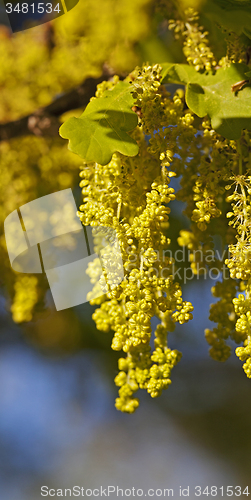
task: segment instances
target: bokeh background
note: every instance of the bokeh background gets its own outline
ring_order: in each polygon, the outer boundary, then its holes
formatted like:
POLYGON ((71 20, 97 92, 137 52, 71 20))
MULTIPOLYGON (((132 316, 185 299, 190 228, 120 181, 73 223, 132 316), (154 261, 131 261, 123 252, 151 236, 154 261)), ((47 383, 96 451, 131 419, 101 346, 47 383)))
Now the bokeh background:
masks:
MULTIPOLYGON (((209 358, 203 330, 209 326, 208 314, 213 280, 195 279, 184 287, 184 298, 194 303, 194 320, 170 334, 170 347, 183 351, 183 359, 174 370, 172 386, 158 399, 153 400, 141 390, 139 410, 133 415, 120 414, 113 406, 117 391, 112 380, 116 377, 118 354, 110 350, 112 334, 97 331, 91 317, 94 309, 88 303, 57 313, 45 277, 25 282, 11 270, 5 246, 2 222, 9 213, 28 201, 61 189, 72 187, 77 205, 81 199, 78 176, 81 160, 68 152, 66 143, 58 137, 51 138, 26 136, 0 142, 1 203, 0 214, 1 225, 0 370, 0 499, 5 500, 36 500, 41 498, 40 489, 43 484, 53 488, 70 488, 77 485, 89 488, 112 485, 124 488, 174 488, 174 498, 179 498, 179 486, 190 487, 190 498, 195 498, 193 486, 251 486, 250 384, 234 354, 224 365, 209 358)), ((166 22, 152 0, 122 0, 118 3, 111 0, 81 0, 72 12, 53 22, 12 35, 5 26, 4 7, 0 8, 0 123, 10 122, 34 111, 90 77, 100 77, 104 64, 120 74, 125 74, 143 62, 183 61, 181 48, 168 31, 166 22)), ((170 233, 175 242, 180 228, 189 223, 182 214, 182 203, 172 202, 170 233)), ((210 24, 199 1, 195 2, 200 10, 202 21, 211 29, 213 49, 219 53, 224 52, 224 41, 218 29, 210 24)), ((179 3, 182 8, 193 3, 184 1, 179 3)), ((72 110, 76 117, 82 110, 72 110)))

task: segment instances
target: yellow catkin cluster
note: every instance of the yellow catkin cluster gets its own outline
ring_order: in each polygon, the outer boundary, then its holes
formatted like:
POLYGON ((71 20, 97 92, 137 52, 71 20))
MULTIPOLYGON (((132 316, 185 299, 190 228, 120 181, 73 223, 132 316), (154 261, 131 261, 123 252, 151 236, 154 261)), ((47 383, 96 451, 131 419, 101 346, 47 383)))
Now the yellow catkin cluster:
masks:
POLYGON ((222 57, 219 62, 219 65, 223 67, 229 67, 233 63, 248 63, 248 58, 247 47, 243 43, 241 37, 231 31, 223 30, 226 34, 225 40, 227 45, 227 52, 226 56, 222 57))
POLYGON ((201 133, 197 134, 196 129, 192 127, 193 138, 188 146, 184 139, 184 133, 179 138, 179 155, 182 159, 181 163, 178 158, 174 163, 173 167, 181 177, 180 183, 181 187, 177 194, 177 198, 186 203, 185 213, 192 222, 189 229, 180 231, 178 242, 180 246, 187 247, 192 270, 194 274, 201 275, 211 269, 213 273, 222 270, 224 259, 220 260, 215 252, 215 246, 212 237, 217 234, 221 239, 226 235, 223 245, 229 241, 233 242, 233 236, 227 234, 227 221, 225 215, 224 197, 229 168, 233 169, 238 168, 238 161, 235 141, 225 141, 211 129, 209 122, 204 120, 201 125, 201 133))
POLYGON ((180 20, 169 20, 169 29, 173 30, 176 38, 183 38, 183 51, 188 63, 194 66, 197 71, 204 70, 208 71, 215 67, 217 63, 215 59, 214 55, 209 47, 209 42, 207 36, 209 32, 203 31, 203 27, 199 26, 198 22, 199 18, 198 13, 191 7, 190 7, 184 11, 184 19, 180 20))
MULTIPOLYGON (((215 328, 205 330, 205 337, 210 346, 210 354, 216 361, 224 361, 231 355, 231 347, 226 343, 228 339, 234 340, 237 344, 244 343, 244 348, 237 348, 236 354, 244 356, 243 352, 248 353, 250 348, 249 329, 248 299, 251 268, 250 264, 251 224, 250 216, 251 212, 250 197, 251 193, 250 158, 250 140, 248 132, 244 131, 240 141, 225 140, 213 130, 207 120, 202 120, 200 135, 193 127, 193 141, 188 145, 184 139, 184 134, 180 135, 178 139, 179 149, 178 153, 183 162, 178 158, 173 160, 172 167, 182 177, 180 181, 181 187, 177 194, 178 199, 186 202, 185 214, 192 220, 191 228, 182 230, 178 239, 179 245, 188 249, 190 265, 194 274, 205 276, 212 270, 210 277, 221 276, 221 280, 212 287, 212 294, 219 300, 211 305, 209 319, 217 324, 215 328), (244 292, 242 300, 246 303, 246 312, 240 312, 236 304, 241 296, 237 297, 240 291, 244 292), (224 194, 226 189, 231 191, 228 196, 224 194), (218 242, 216 246, 213 237, 218 237, 218 242), (236 173, 232 176, 229 172, 236 173), (221 242, 219 247, 219 238, 221 242)), ((245 372, 249 374, 249 363, 247 355, 244 367, 245 372)))
MULTIPOLYGON (((213 130, 207 120, 202 120, 199 135, 194 125, 194 115, 184 107, 184 92, 179 89, 172 98, 165 88, 161 86, 160 66, 138 68, 127 77, 132 86, 132 94, 135 100, 135 109, 139 118, 138 126, 131 134, 138 143, 141 152, 133 159, 115 153, 110 163, 104 166, 93 163, 86 164, 81 172, 83 201, 79 214, 83 224, 104 225, 116 229, 122 254, 125 278, 118 286, 109 287, 105 296, 94 299, 96 293, 90 294, 91 303, 99 305, 93 316, 98 329, 106 331, 114 330, 112 349, 126 352, 126 357, 119 360, 119 373, 114 380, 119 388, 119 397, 116 401, 116 407, 122 411, 133 412, 139 403, 133 394, 140 388, 146 389, 152 397, 158 396, 171 382, 170 376, 172 368, 179 361, 181 354, 169 349, 166 334, 174 330, 175 322, 184 323, 192 318, 192 304, 183 300, 180 285, 174 281, 174 263, 169 251, 171 242, 168 234, 170 209, 169 204, 175 199, 174 190, 169 184, 174 175, 182 176, 177 196, 187 204, 185 212, 192 221, 190 229, 182 230, 177 242, 189 250, 189 259, 193 273, 199 275, 212 270, 212 276, 222 274, 222 278, 212 289, 212 295, 220 300, 211 305, 209 318, 218 325, 205 331, 206 339, 210 346, 210 354, 216 361, 225 361, 232 351, 226 340, 231 339, 238 343, 244 342, 246 361, 243 369, 249 374, 248 340, 249 314, 240 311, 236 304, 236 292, 246 290, 245 302, 247 298, 250 272, 249 248, 250 244, 250 177, 236 174, 229 180, 229 171, 237 173, 242 161, 248 171, 248 158, 242 157, 241 147, 245 153, 249 150, 249 135, 244 133, 242 143, 224 139, 213 130), (151 352, 150 341, 152 333, 151 320, 154 316, 159 318, 160 322, 155 331, 155 350, 151 352), (214 235, 222 239, 222 255, 216 255, 214 235), (225 189, 231 189, 229 196, 225 199, 225 189), (232 203, 232 212, 228 213, 227 209, 232 203), (225 260, 227 247, 230 257, 225 260)), ((90 265, 88 271, 95 287, 104 286, 99 279, 98 262, 90 265)), ((107 83, 98 87, 97 98, 108 88, 107 83)), ((116 84, 116 79, 109 83, 110 89, 116 84)))
POLYGON ((236 323, 236 330, 239 334, 240 337, 243 342, 243 347, 238 347, 236 350, 236 354, 241 361, 245 361, 243 368, 248 378, 251 378, 251 334, 250 330, 251 322, 251 315, 250 308, 251 308, 250 291, 251 283, 249 279, 245 287, 245 294, 239 294, 239 296, 233 300, 235 312, 238 319, 236 323))
MULTIPOLYGON (((140 147, 140 154, 132 159, 115 153, 110 163, 104 166, 94 163, 86 164, 81 172, 81 184, 84 204, 80 207, 79 216, 84 225, 96 226, 101 225, 115 229, 120 245, 124 269, 124 280, 116 286, 109 285, 106 295, 97 299, 90 295, 91 303, 101 306, 92 314, 98 329, 108 332, 111 328, 114 332, 112 349, 125 352, 126 357, 119 360, 119 372, 114 381, 119 388, 119 396, 116 401, 117 409, 131 413, 137 408, 139 401, 133 395, 139 388, 144 389, 153 397, 159 396, 171 383, 170 377, 172 369, 181 358, 181 353, 168 347, 167 333, 174 330, 176 321, 182 324, 192 319, 193 304, 183 300, 180 285, 173 279, 174 263, 167 250, 170 245, 170 239, 166 233, 170 210, 169 203, 175 199, 174 189, 170 185, 170 180, 174 174, 169 168, 173 158, 172 141, 168 136, 168 127, 171 120, 175 123, 187 119, 179 103, 170 100, 169 96, 160 86, 160 66, 139 68, 129 77, 137 108, 141 109, 139 124, 133 135, 140 147), (160 320, 155 332, 155 350, 151 351, 150 342, 152 331, 151 321, 154 316, 160 320), (149 146, 145 138, 146 132, 150 137, 149 146), (154 123, 154 116, 158 122, 154 123)), ((100 264, 96 261, 89 266, 87 272, 93 281, 94 287, 103 286, 99 278, 100 264)), ((103 91, 99 86, 97 96, 103 91)))
POLYGON ((37 289, 38 283, 38 279, 34 276, 21 276, 16 280, 14 287, 15 293, 13 302, 11 306, 11 311, 13 316, 13 320, 17 323, 25 322, 32 320, 32 311, 34 306, 38 300, 38 293, 37 289))
MULTIPOLYGON (((244 131, 240 140, 236 141, 224 141, 224 143, 214 135, 214 146, 210 155, 216 166, 221 165, 221 161, 227 160, 222 169, 220 177, 215 178, 215 188, 221 210, 218 224, 212 228, 216 234, 225 234, 222 238, 224 245, 219 269, 223 272, 222 281, 216 283, 212 290, 213 296, 219 298, 218 302, 211 305, 209 319, 218 325, 214 328, 205 330, 206 339, 211 347, 209 352, 212 357, 219 361, 224 361, 230 356, 231 348, 226 342, 229 337, 238 344, 243 343, 243 347, 236 348, 236 354, 244 363, 243 368, 248 377, 251 377, 250 362, 250 297, 251 276, 250 253, 251 235, 250 231, 251 223, 251 182, 249 149, 250 141, 248 132, 244 131), (222 188, 230 192, 226 198, 222 196, 222 188), (229 170, 235 174, 229 175, 229 170), (227 258, 223 258, 227 251, 227 258), (228 231, 225 227, 228 222, 228 231)), ((194 241, 186 235, 188 244, 195 245, 194 241)), ((211 178, 209 172, 207 181, 211 178)))
POLYGON ((242 339, 235 333, 235 317, 233 303, 233 297, 235 297, 236 291, 236 283, 232 280, 224 280, 221 282, 217 282, 215 286, 212 287, 212 294, 214 297, 221 298, 217 302, 211 305, 209 319, 217 324, 217 327, 213 328, 212 330, 208 329, 205 330, 205 337, 209 345, 211 346, 209 352, 212 358, 218 361, 226 361, 231 353, 231 347, 225 342, 230 337, 238 343, 242 339))
MULTIPOLYGON (((250 309, 251 303, 250 299, 251 283, 251 267, 250 263, 251 247, 251 234, 250 230, 251 224, 251 176, 242 174, 230 178, 234 182, 226 188, 231 189, 234 185, 234 192, 227 197, 232 206, 232 211, 227 213, 227 217, 230 219, 229 224, 236 229, 236 235, 237 243, 233 244, 229 246, 230 258, 226 259, 226 263, 230 270, 231 278, 240 280, 240 290, 244 292, 233 299, 234 310, 237 319, 235 328, 239 339, 239 343, 243 341, 243 347, 236 348, 236 354, 241 361, 245 361, 243 368, 248 378, 251 378, 251 337, 250 333, 251 317, 250 309)), ((241 147, 239 143, 240 170, 242 170, 243 157, 241 147)))
MULTIPOLYGON (((248 280, 251 276, 250 258, 251 256, 251 229, 250 225, 251 217, 251 207, 250 203, 251 197, 251 176, 245 177, 243 174, 229 179, 234 180, 235 186, 234 192, 227 197, 227 201, 232 203, 232 211, 227 213, 227 217, 231 219, 229 223, 237 232, 237 243, 229 246, 230 258, 225 261, 230 270, 231 277, 243 280, 248 280)), ((231 185, 226 187, 231 189, 231 185)))

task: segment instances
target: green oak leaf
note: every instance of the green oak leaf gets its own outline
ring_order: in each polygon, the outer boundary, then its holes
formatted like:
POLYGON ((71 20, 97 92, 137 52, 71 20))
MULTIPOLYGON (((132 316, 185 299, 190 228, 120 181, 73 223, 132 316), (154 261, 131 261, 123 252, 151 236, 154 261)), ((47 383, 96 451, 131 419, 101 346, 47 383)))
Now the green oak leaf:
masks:
POLYGON ((196 78, 198 78, 202 75, 196 71, 194 67, 186 64, 180 64, 166 63, 161 65, 163 69, 162 70, 162 79, 161 84, 170 83, 175 83, 180 84, 178 83, 186 84, 192 81, 195 82, 196 78))
POLYGON ((225 69, 221 68, 215 72, 202 73, 196 72, 194 68, 188 65, 178 64, 172 66, 167 73, 162 83, 182 83, 187 85, 186 90, 186 103, 191 110, 201 118, 208 115, 211 120, 212 127, 220 134, 229 139, 239 139, 243 128, 251 130, 251 84, 247 83, 242 89, 237 92, 233 92, 231 88, 235 83, 247 79, 248 66, 236 63, 225 69))
POLYGON ((162 63, 160 64, 162 68, 161 77, 162 75, 161 82, 162 84, 165 83, 169 82, 168 81, 170 69, 175 65, 175 63, 171 63, 167 62, 166 63, 162 63))
POLYGON ((73 117, 67 120, 60 128, 59 132, 62 137, 69 140, 69 149, 87 161, 93 161, 105 166, 111 160, 113 152, 119 152, 127 156, 135 156, 138 152, 138 144, 126 133, 132 130, 137 126, 138 120, 136 113, 132 111, 134 100, 131 93, 131 87, 129 83, 125 82, 120 82, 111 90, 105 91, 102 97, 90 101, 82 115, 78 118, 73 117))

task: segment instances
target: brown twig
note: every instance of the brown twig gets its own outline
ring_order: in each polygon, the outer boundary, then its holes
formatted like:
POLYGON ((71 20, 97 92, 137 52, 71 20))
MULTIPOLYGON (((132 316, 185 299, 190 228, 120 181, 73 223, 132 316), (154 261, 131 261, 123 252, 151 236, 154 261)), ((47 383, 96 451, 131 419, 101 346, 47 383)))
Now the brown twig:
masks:
POLYGON ((102 76, 98 78, 88 78, 79 86, 60 96, 47 106, 39 109, 29 115, 26 116, 14 121, 0 124, 0 142, 12 139, 13 138, 26 135, 47 136, 58 136, 58 131, 60 124, 59 117, 64 113, 72 109, 84 107, 89 103, 90 99, 95 93, 97 85, 104 80, 109 80, 113 75, 109 69, 105 68, 104 69, 102 76))

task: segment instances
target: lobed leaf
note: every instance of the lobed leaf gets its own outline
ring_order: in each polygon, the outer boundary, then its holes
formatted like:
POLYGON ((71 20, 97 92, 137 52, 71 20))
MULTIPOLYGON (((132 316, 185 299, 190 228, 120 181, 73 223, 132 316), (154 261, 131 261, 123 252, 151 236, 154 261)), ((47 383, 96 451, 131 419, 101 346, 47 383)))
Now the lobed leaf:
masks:
POLYGON ((134 103, 134 100, 131 93, 131 87, 129 83, 125 82, 120 82, 111 90, 105 91, 102 97, 92 100, 87 106, 82 115, 78 118, 73 117, 67 120, 60 128, 59 132, 62 137, 69 140, 69 149, 87 161, 94 161, 102 165, 106 165, 111 160, 113 152, 119 152, 124 155, 129 156, 135 156, 138 152, 138 144, 126 133, 132 130, 137 126, 138 120, 137 115, 131 109, 134 103))
POLYGON ((183 64, 175 64, 166 70, 162 83, 172 82, 173 83, 182 83, 187 85, 186 90, 186 101, 189 108, 201 118, 207 115, 211 120, 212 127, 220 134, 229 139, 238 139, 243 129, 251 130, 251 86, 248 81, 239 91, 233 92, 231 87, 236 83, 249 78, 249 68, 244 64, 240 64, 236 63, 225 69, 221 68, 215 72, 199 73, 191 66, 183 64))

